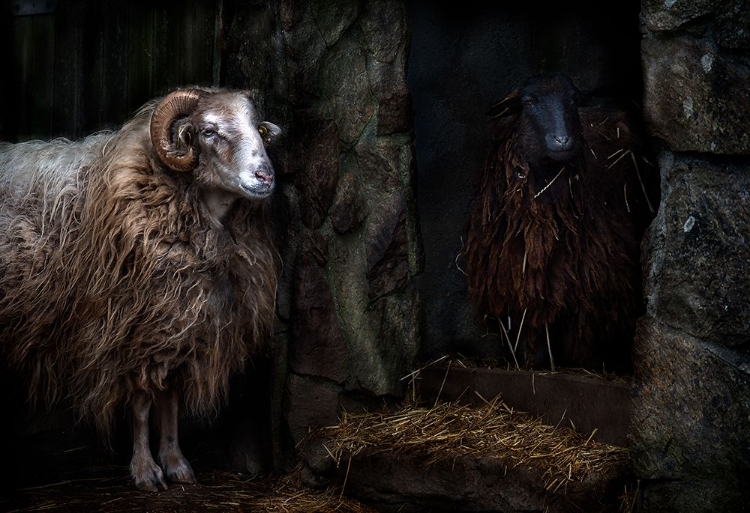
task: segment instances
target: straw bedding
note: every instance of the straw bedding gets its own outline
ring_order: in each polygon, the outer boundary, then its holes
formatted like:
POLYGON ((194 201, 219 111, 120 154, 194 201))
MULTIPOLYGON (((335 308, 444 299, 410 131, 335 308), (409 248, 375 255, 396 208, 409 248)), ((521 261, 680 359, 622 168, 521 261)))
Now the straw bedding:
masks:
POLYGON ((462 406, 449 403, 437 403, 431 408, 409 406, 395 413, 344 414, 339 425, 320 429, 311 434, 310 439, 322 440, 331 457, 340 465, 348 465, 354 457, 388 452, 395 457, 418 454, 423 455, 426 466, 442 460, 477 455, 499 459, 505 462, 505 474, 520 466, 535 468, 541 471, 544 488, 550 492, 564 492, 570 483, 581 482, 597 476, 620 471, 627 466, 628 453, 626 448, 599 443, 593 440, 594 433, 583 435, 568 427, 544 425, 540 419, 527 413, 514 410, 497 398, 479 407, 462 406))

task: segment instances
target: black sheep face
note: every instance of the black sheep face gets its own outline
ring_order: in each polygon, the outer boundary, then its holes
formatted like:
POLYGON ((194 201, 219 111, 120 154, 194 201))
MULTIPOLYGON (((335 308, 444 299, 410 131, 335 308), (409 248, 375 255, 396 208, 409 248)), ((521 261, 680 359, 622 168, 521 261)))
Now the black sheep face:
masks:
POLYGON ((560 168, 558 164, 572 160, 579 154, 582 146, 581 133, 581 124, 578 111, 581 95, 571 79, 561 73, 547 73, 531 77, 518 92, 517 107, 519 111, 518 129, 516 143, 520 152, 531 166, 545 175, 549 173, 556 174, 560 168))

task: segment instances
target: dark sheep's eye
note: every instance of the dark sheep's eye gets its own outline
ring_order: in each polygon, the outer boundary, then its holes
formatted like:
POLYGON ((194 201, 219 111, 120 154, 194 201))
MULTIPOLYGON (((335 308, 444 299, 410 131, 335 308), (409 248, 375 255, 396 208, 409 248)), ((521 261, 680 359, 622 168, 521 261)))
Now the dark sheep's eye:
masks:
POLYGON ((211 129, 204 129, 202 132, 202 133, 205 137, 210 138, 216 135, 216 134, 215 130, 211 129))

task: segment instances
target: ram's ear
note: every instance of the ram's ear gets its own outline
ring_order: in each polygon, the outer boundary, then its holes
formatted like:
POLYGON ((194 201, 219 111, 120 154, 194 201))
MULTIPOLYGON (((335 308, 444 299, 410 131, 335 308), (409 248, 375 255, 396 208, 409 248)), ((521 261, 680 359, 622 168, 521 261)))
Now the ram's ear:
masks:
POLYGON ((507 96, 500 101, 496 103, 488 110, 487 115, 493 118, 505 117, 519 113, 521 109, 521 99, 519 91, 515 90, 507 95, 507 96))
POLYGON ((173 126, 173 130, 174 134, 173 138, 175 146, 178 151, 186 153, 191 148, 195 146, 195 129, 192 123, 189 119, 184 119, 176 122, 173 126))
POLYGON ((189 120, 196 108, 201 98, 208 93, 204 91, 192 89, 190 90, 179 90, 169 94, 157 104, 152 114, 150 129, 151 140, 154 148, 160 160, 172 170, 180 172, 192 171, 198 163, 198 149, 194 143, 193 130, 189 120))
POLYGON ((268 121, 264 121, 259 124, 258 130, 266 146, 272 144, 275 139, 280 135, 281 135, 282 131, 280 127, 268 121))

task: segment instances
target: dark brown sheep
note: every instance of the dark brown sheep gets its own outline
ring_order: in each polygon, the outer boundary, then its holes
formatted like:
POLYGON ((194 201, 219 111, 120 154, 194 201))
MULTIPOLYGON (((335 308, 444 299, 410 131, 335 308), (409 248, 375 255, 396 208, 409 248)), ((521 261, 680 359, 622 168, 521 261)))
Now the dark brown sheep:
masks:
POLYGON ((581 366, 596 370, 628 371, 635 320, 643 311, 639 243, 658 203, 658 171, 644 159, 646 148, 625 111, 600 100, 585 99, 568 77, 558 72, 534 76, 491 109, 495 124, 493 147, 485 162, 471 214, 464 251, 469 296, 485 320, 495 320, 512 348, 520 340, 525 341, 527 358, 538 367, 548 365, 581 366))
POLYGON ((275 309, 277 255, 271 240, 266 206, 274 188, 274 172, 264 147, 281 132, 277 126, 261 120, 246 92, 192 89, 177 91, 148 104, 118 131, 93 135, 78 142, 63 140, 0 145, 0 350, 9 365, 30 379, 32 399, 50 403, 67 396, 82 415, 92 420, 104 437, 110 434, 116 414, 125 406, 133 409, 134 443, 131 471, 137 488, 148 490, 167 489, 167 482, 195 482, 194 475, 177 442, 178 408, 184 405, 193 415, 211 415, 227 396, 229 378, 261 344, 273 325, 275 309), (153 407, 161 431, 157 461, 149 450, 149 414, 153 407))

